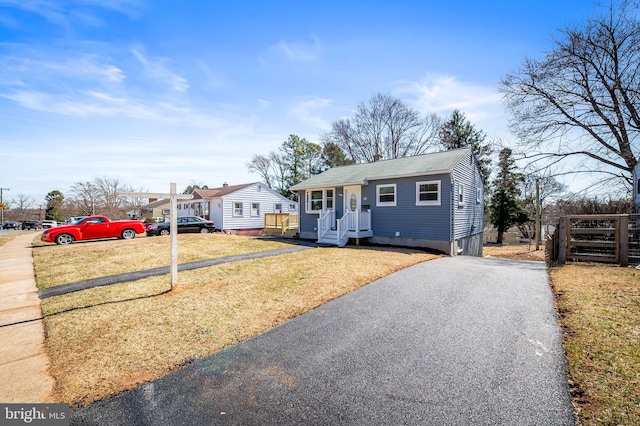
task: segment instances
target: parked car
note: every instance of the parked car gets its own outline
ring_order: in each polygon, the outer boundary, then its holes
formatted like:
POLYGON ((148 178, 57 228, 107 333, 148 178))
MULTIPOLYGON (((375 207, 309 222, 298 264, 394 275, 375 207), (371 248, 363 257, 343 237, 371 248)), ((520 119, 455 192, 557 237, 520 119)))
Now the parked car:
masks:
POLYGON ((149 230, 157 226, 158 225, 154 222, 144 222, 145 232, 149 233, 149 230))
POLYGON ((55 221, 51 220, 44 220, 42 223, 42 228, 45 229, 51 228, 56 226, 59 224, 55 221))
POLYGON ((20 223, 12 221, 5 221, 2 225, 2 229, 14 229, 18 230, 22 228, 21 227, 20 223))
POLYGON ((138 220, 118 220, 112 221, 108 218, 104 216, 89 216, 84 219, 70 224, 47 229, 41 234, 41 241, 48 242, 54 242, 57 244, 69 244, 75 241, 86 240, 112 238, 131 239, 135 238, 136 234, 144 233, 145 229, 142 221, 138 220))
MULTIPOLYGON (((187 217, 181 217, 177 218, 177 223, 178 233, 207 233, 216 231, 214 222, 194 216, 189 216, 187 217)), ((150 224, 146 232, 148 236, 166 235, 170 235, 170 221, 166 221, 158 224, 150 224)))
POLYGON ((80 221, 86 218, 88 216, 77 216, 75 217, 71 217, 67 219, 63 222, 63 225, 67 225, 72 224, 76 222, 80 221))
POLYGON ((40 221, 36 220, 27 220, 22 222, 22 226, 21 226, 23 230, 34 230, 41 229, 41 225, 40 221))

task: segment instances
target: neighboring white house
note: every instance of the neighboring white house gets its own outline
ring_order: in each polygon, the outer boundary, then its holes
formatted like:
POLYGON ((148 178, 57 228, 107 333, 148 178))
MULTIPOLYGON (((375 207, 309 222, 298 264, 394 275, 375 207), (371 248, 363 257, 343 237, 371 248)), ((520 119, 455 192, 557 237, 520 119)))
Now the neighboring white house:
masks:
POLYGON ((298 203, 287 198, 260 182, 237 185, 229 185, 225 183, 222 187, 210 189, 197 189, 192 192, 193 199, 178 203, 178 216, 198 216, 215 222, 216 229, 229 233, 236 233, 246 235, 259 235, 263 230, 265 213, 298 213, 298 203))

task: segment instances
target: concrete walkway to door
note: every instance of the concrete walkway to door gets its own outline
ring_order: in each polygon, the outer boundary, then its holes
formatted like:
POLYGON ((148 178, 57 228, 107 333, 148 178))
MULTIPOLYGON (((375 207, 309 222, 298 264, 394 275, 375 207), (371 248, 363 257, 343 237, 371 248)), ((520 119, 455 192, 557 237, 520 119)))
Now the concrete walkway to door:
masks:
POLYGON ((424 262, 385 277, 315 309, 265 333, 193 363, 165 377, 109 399, 70 411, 73 425, 154 425, 158 424, 257 425, 575 425, 575 420, 568 385, 560 330, 544 263, 458 256, 424 262))
POLYGON ((0 403, 41 403, 50 402, 50 394, 54 382, 48 373, 49 361, 44 349, 44 330, 40 305, 34 276, 31 243, 37 234, 32 232, 22 233, 12 240, 0 247, 0 384, 0 403))

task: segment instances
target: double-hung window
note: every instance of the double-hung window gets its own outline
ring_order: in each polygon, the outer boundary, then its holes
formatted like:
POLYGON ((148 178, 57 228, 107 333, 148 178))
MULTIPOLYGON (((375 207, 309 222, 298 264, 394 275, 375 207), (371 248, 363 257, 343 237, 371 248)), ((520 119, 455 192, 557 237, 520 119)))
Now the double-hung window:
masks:
POLYGON ((463 206, 464 204, 464 185, 460 183, 458 185, 458 204, 459 206, 463 206))
POLYGON ((260 207, 259 203, 252 202, 251 205, 251 216, 253 217, 260 216, 260 207))
POLYGON ((233 203, 234 207, 233 212, 233 216, 240 217, 244 216, 243 215, 243 202, 235 202, 233 203))
POLYGON ((416 183, 416 205, 421 206, 436 206, 441 205, 441 181, 437 180, 433 181, 425 181, 416 183))
POLYGON ((326 210, 330 210, 334 209, 334 196, 335 192, 334 189, 320 189, 314 190, 306 191, 306 212, 311 213, 321 212, 326 210))
POLYGON ((397 188, 396 184, 382 184, 376 186, 376 206, 396 206, 397 192, 397 188))

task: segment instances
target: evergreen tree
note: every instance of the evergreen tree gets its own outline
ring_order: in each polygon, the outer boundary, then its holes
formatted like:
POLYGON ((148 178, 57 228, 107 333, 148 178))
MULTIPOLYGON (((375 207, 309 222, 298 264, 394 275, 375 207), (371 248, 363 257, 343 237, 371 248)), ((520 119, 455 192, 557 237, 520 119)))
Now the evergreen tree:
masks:
POLYGON ((45 197, 46 205, 45 216, 45 220, 52 220, 60 222, 64 221, 64 218, 61 212, 62 205, 64 200, 64 195, 58 190, 53 190, 48 193, 45 197))
POLYGON ((339 166, 354 164, 354 160, 348 158, 344 151, 336 143, 330 142, 324 142, 322 150, 322 158, 324 167, 327 169, 339 166))
POLYGON ((449 120, 445 122, 440 131, 440 142, 446 150, 462 148, 471 148, 481 173, 484 183, 487 183, 491 172, 491 161, 490 157, 493 152, 491 144, 485 144, 486 134, 482 131, 475 128, 460 110, 454 110, 449 120))
POLYGON ((520 184, 524 179, 523 175, 515 171, 515 161, 512 157, 512 150, 509 148, 505 148, 500 151, 499 158, 499 167, 498 174, 494 183, 494 191, 491 198, 490 209, 491 213, 490 218, 492 225, 497 228, 498 234, 497 243, 502 243, 504 232, 513 226, 530 221, 529 215, 523 207, 518 199, 521 193, 519 187, 520 184))

